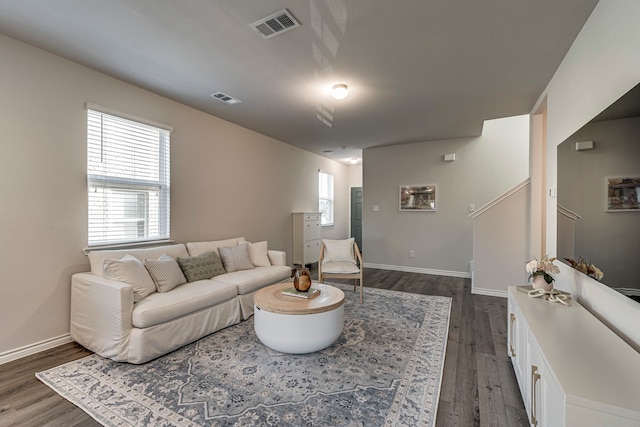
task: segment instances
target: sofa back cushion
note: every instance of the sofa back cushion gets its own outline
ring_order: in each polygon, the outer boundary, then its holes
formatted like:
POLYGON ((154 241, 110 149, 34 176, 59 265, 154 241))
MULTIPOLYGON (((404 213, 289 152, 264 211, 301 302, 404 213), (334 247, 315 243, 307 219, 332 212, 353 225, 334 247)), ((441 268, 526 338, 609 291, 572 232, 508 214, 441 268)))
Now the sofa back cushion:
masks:
POLYGON ((88 255, 91 267, 91 273, 100 276, 104 276, 103 263, 104 259, 121 259, 124 255, 129 254, 142 261, 146 258, 151 259, 157 259, 165 253, 173 258, 189 256, 185 244, 174 244, 148 248, 134 249, 104 250, 91 251, 88 255))
POLYGON ((190 256, 197 256, 210 251, 215 251, 217 255, 221 255, 220 254, 218 249, 221 247, 236 246, 241 243, 246 241, 244 237, 238 237, 224 240, 201 242, 188 242, 186 245, 190 256))

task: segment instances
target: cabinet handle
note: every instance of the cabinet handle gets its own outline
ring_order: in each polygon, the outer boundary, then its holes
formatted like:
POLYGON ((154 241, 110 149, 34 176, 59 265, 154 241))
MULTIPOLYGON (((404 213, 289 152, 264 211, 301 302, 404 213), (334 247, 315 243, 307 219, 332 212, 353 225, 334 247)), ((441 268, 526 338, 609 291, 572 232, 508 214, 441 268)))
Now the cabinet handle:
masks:
POLYGON ((515 349, 513 345, 515 333, 514 335, 514 326, 516 319, 516 317, 514 313, 510 313, 510 338, 509 343, 510 356, 512 357, 516 357, 515 349))
POLYGON ((537 402, 536 389, 535 389, 537 381, 541 378, 540 374, 538 372, 538 367, 532 364, 531 369, 531 424, 537 427, 538 423, 538 419, 536 418, 537 408, 537 402))

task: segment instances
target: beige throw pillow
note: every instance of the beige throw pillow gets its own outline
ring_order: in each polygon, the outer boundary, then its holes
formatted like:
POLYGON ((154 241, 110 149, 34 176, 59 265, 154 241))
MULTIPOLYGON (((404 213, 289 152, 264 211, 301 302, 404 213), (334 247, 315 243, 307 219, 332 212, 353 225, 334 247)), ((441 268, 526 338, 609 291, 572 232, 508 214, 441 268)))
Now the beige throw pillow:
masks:
POLYGON ((249 249, 249 254, 251 262, 255 267, 266 267, 271 265, 268 255, 268 241, 261 241, 263 242, 252 243, 248 243, 249 249))
POLYGON ((249 247, 248 243, 242 243, 237 246, 227 247, 219 247, 220 256, 226 272, 228 273, 236 271, 253 269, 254 267, 251 261, 249 253, 249 247))
POLYGON ((330 262, 349 262, 356 263, 353 249, 354 243, 354 238, 344 240, 333 240, 323 239, 324 248, 324 253, 323 264, 330 262))
POLYGON ((134 302, 138 302, 147 296, 156 291, 156 287, 146 268, 140 260, 130 254, 126 254, 120 259, 103 259, 103 265, 104 277, 129 284, 133 287, 134 302))
POLYGON ((167 292, 182 284, 186 283, 186 279, 183 273, 175 259, 165 253, 159 259, 155 260, 145 259, 144 264, 151 276, 154 282, 158 292, 162 293, 167 292))

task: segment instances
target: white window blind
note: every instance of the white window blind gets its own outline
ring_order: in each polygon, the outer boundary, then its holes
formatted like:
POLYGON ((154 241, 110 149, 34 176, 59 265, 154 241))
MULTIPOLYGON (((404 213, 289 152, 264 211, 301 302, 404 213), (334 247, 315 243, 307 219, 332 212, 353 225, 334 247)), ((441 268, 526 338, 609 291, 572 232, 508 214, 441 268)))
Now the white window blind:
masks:
POLYGON ((321 225, 332 225, 334 222, 334 177, 330 174, 319 170, 319 210, 321 213, 321 225))
POLYGON ((88 242, 89 246, 150 241, 168 239, 170 227, 170 159, 169 153, 170 131, 146 124, 88 109, 87 163, 88 195, 88 242))

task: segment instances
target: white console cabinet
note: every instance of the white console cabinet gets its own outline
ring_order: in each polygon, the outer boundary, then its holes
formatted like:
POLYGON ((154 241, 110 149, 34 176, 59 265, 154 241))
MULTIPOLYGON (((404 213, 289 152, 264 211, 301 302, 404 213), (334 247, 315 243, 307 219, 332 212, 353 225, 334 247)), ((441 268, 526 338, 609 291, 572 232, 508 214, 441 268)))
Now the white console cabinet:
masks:
POLYGON ((322 242, 321 213, 315 212, 313 213, 293 213, 293 264, 304 266, 318 261, 322 242))
POLYGON ((575 301, 571 300, 569 306, 528 296, 526 287, 511 286, 508 292, 508 350, 531 425, 540 427, 581 426, 640 427, 640 354, 575 301))

